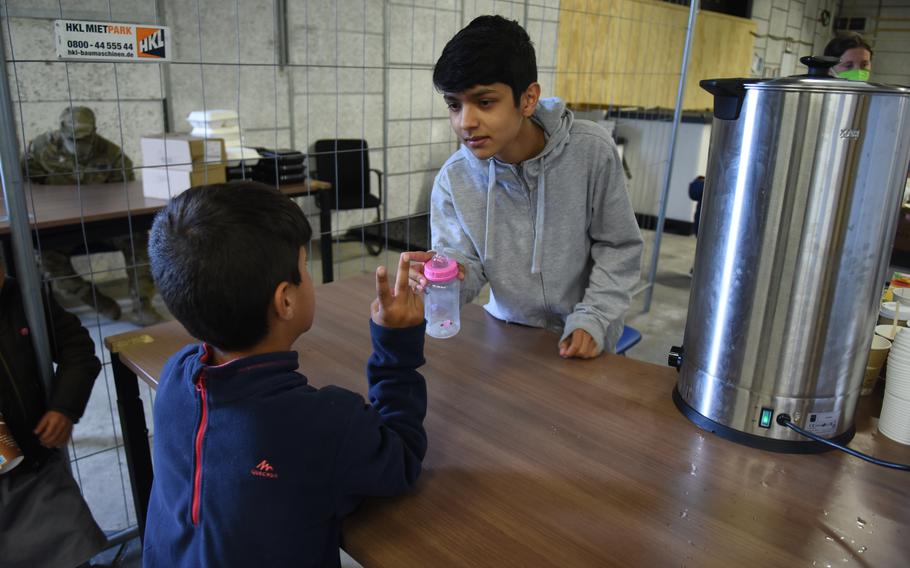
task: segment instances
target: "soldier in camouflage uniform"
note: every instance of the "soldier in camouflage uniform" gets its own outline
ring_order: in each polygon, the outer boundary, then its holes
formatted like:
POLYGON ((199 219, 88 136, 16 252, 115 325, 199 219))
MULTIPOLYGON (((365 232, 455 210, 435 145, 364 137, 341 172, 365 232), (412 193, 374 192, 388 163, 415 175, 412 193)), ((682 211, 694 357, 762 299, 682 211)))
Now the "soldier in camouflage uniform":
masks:
MULTIPOLYGON (((60 116, 60 129, 37 136, 29 145, 23 166, 26 174, 32 183, 62 185, 113 183, 133 180, 132 162, 117 145, 97 134, 94 112, 86 107, 71 107, 63 110, 60 116)), ((129 282, 134 302, 133 320, 142 325, 149 325, 161 319, 150 303, 156 289, 148 267, 147 244, 147 233, 143 231, 113 239, 109 243, 124 254, 129 271, 129 282)), ((84 280, 75 273, 69 257, 74 251, 45 250, 42 255, 42 263, 45 271, 55 282, 56 287, 60 292, 71 295, 92 306, 102 315, 111 319, 120 319, 121 311, 118 303, 84 280)))

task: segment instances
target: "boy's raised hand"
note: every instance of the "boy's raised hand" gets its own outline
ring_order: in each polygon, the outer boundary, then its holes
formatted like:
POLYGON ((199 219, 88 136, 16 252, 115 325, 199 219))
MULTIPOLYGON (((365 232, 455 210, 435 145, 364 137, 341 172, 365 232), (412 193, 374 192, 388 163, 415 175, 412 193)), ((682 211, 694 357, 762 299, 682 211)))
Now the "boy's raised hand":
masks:
POLYGON ((390 290, 386 268, 381 266, 376 269, 376 285, 377 297, 371 304, 371 316, 374 323, 381 326, 391 328, 403 328, 418 325, 424 320, 424 308, 422 296, 414 292, 408 284, 410 262, 412 253, 401 253, 394 290, 390 290))
MULTIPOLYGON (((427 280, 423 273, 424 264, 435 256, 436 252, 431 250, 426 252, 420 251, 414 251, 407 253, 411 262, 409 272, 409 284, 411 289, 416 292, 423 292, 427 284, 427 280)), ((464 281, 465 277, 465 267, 459 262, 458 280, 464 281)))

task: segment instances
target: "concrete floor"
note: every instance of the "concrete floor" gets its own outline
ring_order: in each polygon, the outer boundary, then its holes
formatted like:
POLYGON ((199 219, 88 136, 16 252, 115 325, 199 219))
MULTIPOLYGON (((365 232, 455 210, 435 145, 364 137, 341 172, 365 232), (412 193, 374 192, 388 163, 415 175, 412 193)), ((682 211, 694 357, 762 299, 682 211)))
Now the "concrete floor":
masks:
MULTIPOLYGON (((74 473, 98 523, 105 531, 117 531, 136 524, 133 510, 127 469, 122 449, 114 386, 109 357, 103 346, 104 337, 136 329, 128 320, 130 305, 126 283, 122 280, 104 284, 102 289, 120 302, 124 310, 122 321, 110 321, 99 317, 89 307, 74 305, 68 306, 91 332, 104 368, 96 383, 84 417, 75 428, 69 454, 74 460, 74 473)), ((689 273, 694 255, 696 238, 666 234, 663 240, 658 273, 650 312, 642 313, 644 292, 634 299, 626 322, 642 332, 642 341, 627 353, 628 357, 662 365, 666 365, 666 354, 670 346, 681 342, 685 324, 690 282, 689 273)), ((375 269, 380 262, 395 272, 399 251, 384 251, 377 257, 368 256, 361 243, 336 244, 335 280, 375 269)), ((137 566, 141 565, 138 542, 132 542, 125 549, 120 566, 137 566)), ((310 270, 314 282, 321 282, 318 245, 311 249, 310 270)), ((143 386, 141 390, 151 431, 151 406, 155 393, 143 386)), ((645 232, 646 244, 643 273, 645 277, 649 265, 653 232, 645 232)), ((96 558, 96 562, 107 564, 113 560, 118 549, 113 549, 96 558)), ((161 312, 167 313, 159 297, 154 303, 161 312)), ((481 303, 487 299, 485 293, 476 302, 481 303)), ((357 565, 347 560, 349 566, 357 565)))

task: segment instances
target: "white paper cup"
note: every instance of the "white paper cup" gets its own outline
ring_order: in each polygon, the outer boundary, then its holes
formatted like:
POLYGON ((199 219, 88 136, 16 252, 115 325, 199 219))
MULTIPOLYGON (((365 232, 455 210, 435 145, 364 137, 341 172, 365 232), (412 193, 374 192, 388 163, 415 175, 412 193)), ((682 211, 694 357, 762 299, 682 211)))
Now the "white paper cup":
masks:
POLYGON ((872 393, 884 363, 892 346, 892 342, 885 338, 875 334, 872 340, 869 357, 867 362, 860 394, 867 395, 872 393))
MULTIPOLYGON (((896 302, 890 301, 892 302, 883 302, 880 307, 880 311, 879 315, 878 324, 892 324, 896 308, 896 302)), ((897 322, 897 326, 907 326, 910 319, 910 300, 905 304, 902 300, 897 322)))
POLYGON ((910 305, 910 288, 900 287, 896 287, 892 289, 892 296, 895 301, 899 301, 903 305, 910 305))
POLYGON ((875 326, 875 334, 889 340, 893 341, 899 331, 906 328, 899 325, 894 327, 892 324, 881 324, 875 326), (895 335, 891 335, 893 330, 895 335))

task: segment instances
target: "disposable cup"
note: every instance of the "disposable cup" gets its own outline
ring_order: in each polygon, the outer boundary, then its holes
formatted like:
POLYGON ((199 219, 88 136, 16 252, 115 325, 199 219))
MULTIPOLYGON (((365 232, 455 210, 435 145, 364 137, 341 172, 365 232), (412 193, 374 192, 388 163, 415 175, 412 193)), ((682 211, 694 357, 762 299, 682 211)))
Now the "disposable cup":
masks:
POLYGON ((875 330, 874 333, 891 341, 895 341, 895 337, 902 329, 906 329, 906 327, 898 326, 894 326, 890 324, 881 324, 875 326, 875 330), (892 331, 894 331, 894 335, 892 335, 892 331))
POLYGON ((7 425, 3 419, 2 414, 0 414, 0 473, 6 473, 20 464, 24 458, 22 452, 7 425))
POLYGON ((864 374, 863 382, 860 395, 866 395, 871 394, 874 389, 875 384, 880 374, 883 365, 888 356, 888 353, 892 346, 892 342, 876 334, 872 340, 869 357, 864 374))

